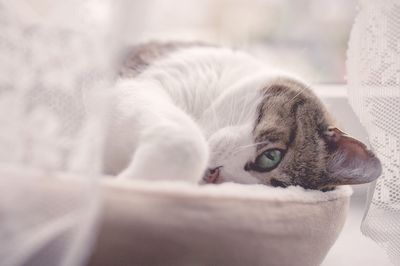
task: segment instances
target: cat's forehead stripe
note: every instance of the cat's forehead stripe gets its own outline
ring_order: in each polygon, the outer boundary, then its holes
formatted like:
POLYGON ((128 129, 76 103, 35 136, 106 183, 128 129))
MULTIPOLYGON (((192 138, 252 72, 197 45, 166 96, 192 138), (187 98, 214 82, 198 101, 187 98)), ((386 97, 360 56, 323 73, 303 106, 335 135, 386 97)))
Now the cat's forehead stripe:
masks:
POLYGON ((280 140, 284 139, 285 134, 286 133, 276 128, 267 128, 269 129, 262 130, 259 132, 255 139, 257 143, 258 142, 268 140, 271 142, 276 142, 280 140))
MULTIPOLYGON (((270 137, 272 139, 283 139, 287 128, 291 128, 295 125, 294 121, 295 111, 291 105, 285 105, 291 97, 293 93, 290 93, 290 88, 279 85, 277 86, 270 86, 264 89, 263 92, 262 99, 257 108, 257 117, 253 128, 253 132, 256 141, 270 137)), ((296 103, 293 101, 292 105, 296 103)))

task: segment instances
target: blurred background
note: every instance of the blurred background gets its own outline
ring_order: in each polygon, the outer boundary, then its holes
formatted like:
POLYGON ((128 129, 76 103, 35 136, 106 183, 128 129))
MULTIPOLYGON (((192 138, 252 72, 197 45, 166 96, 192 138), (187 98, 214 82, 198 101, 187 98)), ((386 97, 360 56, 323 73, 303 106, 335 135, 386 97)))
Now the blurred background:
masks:
MULTIPOLYGON (((181 0, 152 0, 147 3, 145 15, 141 14, 140 22, 145 30, 138 36, 133 36, 137 40, 175 40, 202 40, 235 47, 247 50, 258 57, 265 58, 269 63, 295 71, 314 83, 343 83, 345 79, 345 61, 348 37, 356 12, 356 0, 299 0, 295 1, 283 0, 181 0)), ((136 25, 139 21, 133 18, 136 25)))

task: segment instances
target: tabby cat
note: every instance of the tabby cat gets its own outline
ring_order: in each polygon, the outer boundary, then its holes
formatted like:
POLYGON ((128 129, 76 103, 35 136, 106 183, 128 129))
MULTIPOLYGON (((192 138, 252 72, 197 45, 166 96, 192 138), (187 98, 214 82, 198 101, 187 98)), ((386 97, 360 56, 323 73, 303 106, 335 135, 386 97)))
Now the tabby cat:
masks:
POLYGON ((256 183, 284 187, 296 184, 305 188, 327 190, 339 185, 367 183, 376 179, 381 173, 381 162, 365 145, 336 128, 333 121, 320 101, 303 81, 293 75, 269 66, 264 62, 242 52, 230 49, 200 44, 174 43, 147 43, 133 48, 125 58, 120 71, 120 77, 116 85, 105 155, 105 172, 120 178, 158 180, 185 180, 189 182, 200 182, 212 183, 233 182, 251 184, 256 183))

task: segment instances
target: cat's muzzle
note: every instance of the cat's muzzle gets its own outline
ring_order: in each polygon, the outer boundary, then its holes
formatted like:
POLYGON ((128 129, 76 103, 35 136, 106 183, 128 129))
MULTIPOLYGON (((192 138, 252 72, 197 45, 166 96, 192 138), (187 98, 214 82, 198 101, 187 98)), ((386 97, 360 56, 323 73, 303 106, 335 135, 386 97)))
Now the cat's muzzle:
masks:
POLYGON ((218 182, 219 177, 220 173, 220 168, 222 168, 222 166, 217 166, 219 167, 212 168, 208 168, 205 173, 203 177, 203 181, 206 183, 214 183, 214 184, 218 182))

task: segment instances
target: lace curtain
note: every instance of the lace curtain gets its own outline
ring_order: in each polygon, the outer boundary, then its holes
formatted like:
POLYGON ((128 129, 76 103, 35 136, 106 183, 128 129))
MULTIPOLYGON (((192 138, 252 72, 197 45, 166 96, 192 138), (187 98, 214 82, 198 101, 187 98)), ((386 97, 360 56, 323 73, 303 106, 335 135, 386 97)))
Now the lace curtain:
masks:
POLYGON ((374 240, 386 250, 392 262, 396 265, 400 265, 400 2, 396 0, 360 0, 357 14, 349 42, 347 66, 349 95, 349 99, 351 104, 369 133, 371 145, 383 163, 383 173, 376 183, 370 186, 368 207, 361 228, 363 233, 374 240))
POLYGON ((110 0, 81 0, 59 1, 35 0, 0 0, 0 265, 8 266, 19 265, 81 265, 91 247, 90 243, 95 233, 99 202, 96 184, 101 166, 102 129, 107 108, 104 98, 113 78, 113 64, 119 41, 117 34, 123 2, 114 3, 110 0), (58 187, 66 188, 56 183, 62 180, 73 180, 73 197, 65 197, 58 187), (48 179, 54 180, 54 185, 48 179))

